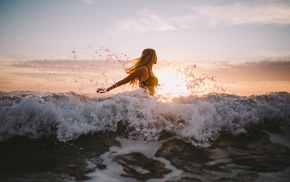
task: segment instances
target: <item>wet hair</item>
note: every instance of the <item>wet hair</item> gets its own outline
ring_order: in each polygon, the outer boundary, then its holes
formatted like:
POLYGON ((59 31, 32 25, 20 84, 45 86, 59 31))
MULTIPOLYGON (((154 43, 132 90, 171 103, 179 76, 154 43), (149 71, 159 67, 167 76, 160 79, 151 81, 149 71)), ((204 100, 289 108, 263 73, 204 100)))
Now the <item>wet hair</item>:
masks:
MULTIPOLYGON (((157 62, 157 58, 155 50, 150 48, 146 48, 148 49, 144 49, 140 58, 135 59, 135 63, 130 67, 126 69, 125 70, 127 74, 131 74, 139 68, 143 66, 149 67, 151 68, 153 64, 155 64, 157 62)), ((130 84, 133 86, 137 84, 138 78, 136 78, 132 80, 131 79, 130 84)))

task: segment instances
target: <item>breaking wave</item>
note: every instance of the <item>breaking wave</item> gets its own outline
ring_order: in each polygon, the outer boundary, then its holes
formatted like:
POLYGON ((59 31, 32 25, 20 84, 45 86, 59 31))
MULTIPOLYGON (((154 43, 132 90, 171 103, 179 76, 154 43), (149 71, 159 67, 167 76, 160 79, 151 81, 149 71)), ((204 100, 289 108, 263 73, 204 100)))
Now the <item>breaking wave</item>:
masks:
POLYGON ((143 141, 154 140, 158 140, 163 133, 167 133, 172 136, 190 143, 197 147, 209 147, 224 133, 234 136, 247 133, 249 129, 256 127, 262 130, 266 127, 274 128, 272 133, 277 133, 278 129, 280 138, 273 134, 272 141, 282 144, 290 148, 290 144, 285 138, 290 130, 290 93, 282 92, 269 93, 269 94, 245 97, 241 96, 224 94, 211 94, 204 96, 180 96, 170 100, 167 100, 161 96, 151 97, 147 97, 141 96, 138 91, 118 94, 112 97, 93 97, 71 93, 58 94, 54 93, 16 92, 4 93, 0 93, 0 143, 14 137, 25 137, 32 138, 51 137, 63 142, 74 140, 83 135, 91 134, 110 131, 116 132, 120 124, 124 126, 128 135, 137 135, 143 137, 143 141))

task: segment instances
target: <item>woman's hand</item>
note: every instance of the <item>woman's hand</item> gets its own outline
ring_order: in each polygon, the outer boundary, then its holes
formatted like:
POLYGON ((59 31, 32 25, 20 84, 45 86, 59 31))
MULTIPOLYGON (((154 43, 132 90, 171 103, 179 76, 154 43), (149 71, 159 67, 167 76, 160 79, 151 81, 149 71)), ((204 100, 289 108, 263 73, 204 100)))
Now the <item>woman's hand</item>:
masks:
POLYGON ((98 88, 96 92, 99 93, 106 93, 108 91, 104 88, 98 88))

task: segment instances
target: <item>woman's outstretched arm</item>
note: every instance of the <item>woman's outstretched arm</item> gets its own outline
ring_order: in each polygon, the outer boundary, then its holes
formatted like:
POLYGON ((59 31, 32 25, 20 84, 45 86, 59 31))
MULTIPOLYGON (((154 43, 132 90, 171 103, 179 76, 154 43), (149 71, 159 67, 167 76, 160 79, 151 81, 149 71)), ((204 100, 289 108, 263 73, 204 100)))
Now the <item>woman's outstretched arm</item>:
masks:
MULTIPOLYGON (((123 79, 114 84, 106 89, 99 88, 97 89, 97 93, 103 93, 108 92, 113 89, 125 84, 126 84, 132 80, 136 78, 137 78, 141 79, 139 78, 143 77, 144 73, 144 69, 145 68, 141 67, 139 68, 134 72, 123 79)), ((146 69, 145 70, 146 72, 146 69)))

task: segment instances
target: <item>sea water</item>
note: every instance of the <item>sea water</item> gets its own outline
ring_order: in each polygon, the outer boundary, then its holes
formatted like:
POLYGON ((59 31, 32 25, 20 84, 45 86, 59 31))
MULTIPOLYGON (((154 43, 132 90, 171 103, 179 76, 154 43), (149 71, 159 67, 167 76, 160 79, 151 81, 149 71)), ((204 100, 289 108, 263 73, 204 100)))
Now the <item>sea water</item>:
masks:
POLYGON ((0 181, 288 181, 290 173, 290 93, 284 92, 274 92, 262 95, 242 96, 233 94, 215 93, 197 96, 193 94, 178 96, 169 99, 163 95, 150 96, 140 90, 124 92, 110 96, 92 96, 70 92, 65 93, 23 92, 0 92, 0 181))
POLYGON ((102 48, 99 52, 104 53, 106 61, 76 61, 76 50, 72 51, 74 60, 36 61, 17 62, 13 61, 0 63, 5 66, 1 73, 2 78, 0 97, 0 181, 132 181, 282 181, 288 181, 290 172, 290 92, 274 92, 274 90, 289 90, 289 61, 266 62, 235 65, 219 63, 209 68, 209 63, 199 62, 198 65, 184 62, 179 63, 159 62, 155 67, 154 72, 159 79, 160 85, 154 97, 139 89, 127 90, 123 87, 108 95, 99 95, 93 94, 96 88, 109 86, 125 75, 122 71, 124 66, 120 56, 102 48), (257 67, 261 70, 268 74, 255 74, 257 67), (264 80, 283 80, 274 83, 264 80))

